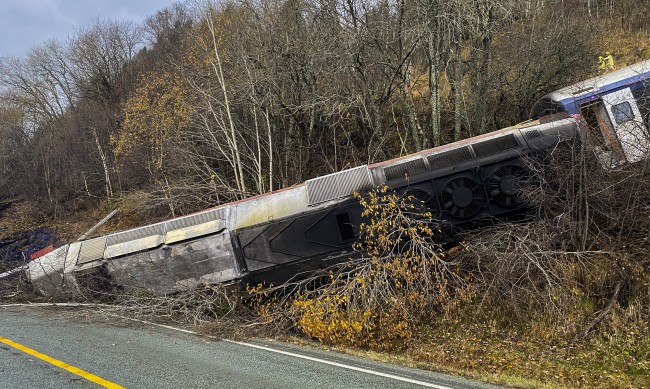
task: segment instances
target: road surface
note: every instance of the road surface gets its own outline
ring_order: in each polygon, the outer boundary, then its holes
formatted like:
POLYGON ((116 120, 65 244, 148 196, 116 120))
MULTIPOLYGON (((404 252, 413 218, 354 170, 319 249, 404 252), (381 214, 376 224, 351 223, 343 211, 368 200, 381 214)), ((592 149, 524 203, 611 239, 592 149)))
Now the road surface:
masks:
POLYGON ((275 341, 259 340, 240 342, 216 340, 169 328, 104 316, 86 308, 84 320, 68 311, 18 306, 0 307, 0 388, 170 388, 359 388, 390 388, 487 389, 496 387, 435 373, 385 364, 324 350, 308 348, 275 341))

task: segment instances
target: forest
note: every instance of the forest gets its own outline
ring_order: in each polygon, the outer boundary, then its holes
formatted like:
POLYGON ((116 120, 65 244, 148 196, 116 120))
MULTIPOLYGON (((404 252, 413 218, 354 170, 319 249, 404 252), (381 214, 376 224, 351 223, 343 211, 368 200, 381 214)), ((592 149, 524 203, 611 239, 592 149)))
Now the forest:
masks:
POLYGON ((597 57, 607 50, 612 52, 618 66, 650 58, 648 7, 643 0, 418 0, 414 1, 322 0, 188 1, 158 11, 143 22, 97 20, 63 41, 49 40, 33 48, 20 58, 0 58, 0 198, 28 200, 49 218, 67 217, 102 204, 129 203, 143 219, 176 216, 299 183, 304 180, 358 165, 381 161, 522 122, 536 99, 553 90, 598 73, 597 57))

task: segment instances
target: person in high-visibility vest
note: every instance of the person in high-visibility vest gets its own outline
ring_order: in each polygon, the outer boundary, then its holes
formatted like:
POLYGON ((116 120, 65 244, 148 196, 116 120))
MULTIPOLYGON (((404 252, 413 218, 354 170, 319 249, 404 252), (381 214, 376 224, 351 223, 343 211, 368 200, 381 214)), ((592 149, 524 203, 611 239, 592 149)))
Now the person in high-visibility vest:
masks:
POLYGON ((599 56, 598 59, 598 70, 603 71, 605 71, 606 70, 606 66, 604 61, 603 56, 599 56))
POLYGON ((613 57, 609 51, 608 50, 605 54, 605 57, 603 57, 603 61, 606 70, 614 70, 614 61, 613 57))

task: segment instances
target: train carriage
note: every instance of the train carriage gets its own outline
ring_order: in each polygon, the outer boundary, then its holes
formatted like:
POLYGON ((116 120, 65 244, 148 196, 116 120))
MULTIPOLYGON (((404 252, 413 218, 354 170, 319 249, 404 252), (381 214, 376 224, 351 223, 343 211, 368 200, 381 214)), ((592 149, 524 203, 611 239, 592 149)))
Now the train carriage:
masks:
POLYGON ((99 276, 121 287, 136 286, 158 294, 171 293, 203 283, 220 283, 247 280, 254 282, 284 282, 332 261, 348 257, 358 234, 362 208, 352 194, 385 185, 419 199, 440 219, 453 226, 515 213, 522 208, 517 196, 521 180, 528 174, 522 160, 523 155, 549 152, 562 142, 576 141, 596 131, 600 142, 595 150, 606 167, 644 159, 650 144, 647 136, 650 60, 554 92, 542 98, 533 108, 530 120, 522 124, 377 164, 361 166, 309 180, 300 185, 213 208, 209 210, 159 223, 66 245, 29 263, 28 273, 36 289, 43 294, 52 294, 61 288, 73 288, 99 276))
POLYGON ((650 127, 650 59, 561 89, 544 96, 533 106, 530 116, 534 119, 547 115, 563 112, 585 121, 584 132, 597 130, 601 133, 593 134, 592 138, 599 140, 599 157, 607 166, 614 166, 621 163, 638 161, 645 158, 650 148, 650 139, 648 135, 650 127))

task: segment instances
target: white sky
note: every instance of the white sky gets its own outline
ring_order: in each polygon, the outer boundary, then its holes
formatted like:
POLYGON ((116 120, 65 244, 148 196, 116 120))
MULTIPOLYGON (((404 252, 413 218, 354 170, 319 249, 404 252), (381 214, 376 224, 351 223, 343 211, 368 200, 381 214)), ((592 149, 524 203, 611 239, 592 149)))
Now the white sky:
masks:
POLYGON ((179 0, 0 0, 0 57, 9 56, 23 56, 31 48, 39 45, 50 39, 63 41, 74 34, 75 28, 88 27, 97 19, 122 20, 131 20, 138 23, 158 11, 178 1, 179 0))

